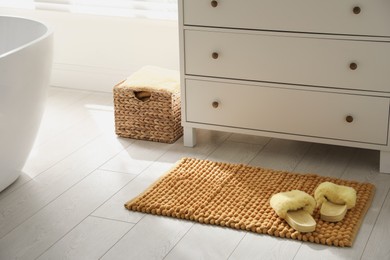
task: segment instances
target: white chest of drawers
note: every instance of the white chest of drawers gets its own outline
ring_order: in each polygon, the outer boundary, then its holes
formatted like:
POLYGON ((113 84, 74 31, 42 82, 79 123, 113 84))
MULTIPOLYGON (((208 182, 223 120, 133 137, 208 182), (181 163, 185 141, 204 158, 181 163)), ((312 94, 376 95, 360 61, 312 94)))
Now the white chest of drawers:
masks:
POLYGON ((389 133, 390 85, 390 0, 351 1, 330 0, 326 1, 300 0, 296 1, 280 0, 179 0, 179 17, 182 95, 182 123, 184 127, 184 146, 196 145, 195 128, 201 128, 347 146, 380 150, 380 171, 390 173, 390 140, 389 133))

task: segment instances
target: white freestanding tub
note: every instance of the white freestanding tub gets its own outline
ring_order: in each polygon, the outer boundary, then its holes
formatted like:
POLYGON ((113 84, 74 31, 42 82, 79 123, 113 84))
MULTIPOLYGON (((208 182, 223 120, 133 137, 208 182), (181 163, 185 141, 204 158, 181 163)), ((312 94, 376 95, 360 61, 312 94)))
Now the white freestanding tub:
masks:
POLYGON ((36 21, 23 18, 0 16, 0 192, 17 179, 33 145, 39 126, 44 108, 50 76, 52 61, 53 35, 51 30, 45 25, 36 21))

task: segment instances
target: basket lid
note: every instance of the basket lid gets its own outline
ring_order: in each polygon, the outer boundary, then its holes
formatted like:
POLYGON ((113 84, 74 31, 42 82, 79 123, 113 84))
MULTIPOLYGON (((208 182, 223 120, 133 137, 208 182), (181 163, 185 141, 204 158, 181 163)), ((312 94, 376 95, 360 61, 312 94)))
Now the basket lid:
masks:
POLYGON ((152 66, 145 66, 139 70, 134 73, 121 83, 120 83, 118 87, 125 88, 130 88, 136 91, 153 91, 151 90, 160 91, 166 91, 171 93, 180 91, 180 75, 178 71, 166 69, 158 67, 152 66))

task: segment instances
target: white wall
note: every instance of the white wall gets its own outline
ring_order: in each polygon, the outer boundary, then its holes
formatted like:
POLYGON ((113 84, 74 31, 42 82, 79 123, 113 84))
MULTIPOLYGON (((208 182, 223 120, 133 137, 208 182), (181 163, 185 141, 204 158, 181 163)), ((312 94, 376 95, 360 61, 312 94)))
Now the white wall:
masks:
POLYGON ((52 85, 56 86, 110 92, 114 85, 144 65, 154 65, 170 69, 179 69, 178 24, 174 21, 166 21, 128 18, 85 15, 57 12, 9 9, 0 8, 0 15, 6 15, 21 16, 41 20, 54 28, 55 34, 55 42, 54 61, 52 77, 52 85))

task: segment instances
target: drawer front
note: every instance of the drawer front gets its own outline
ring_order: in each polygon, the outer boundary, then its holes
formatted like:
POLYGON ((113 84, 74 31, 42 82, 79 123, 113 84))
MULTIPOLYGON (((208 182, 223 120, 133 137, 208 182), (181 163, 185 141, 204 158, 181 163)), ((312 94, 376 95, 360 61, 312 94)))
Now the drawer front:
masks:
POLYGON ((194 80, 186 80, 186 114, 186 121, 191 122, 241 128, 273 132, 342 140, 385 145, 387 141, 389 110, 389 98, 319 92, 266 87, 194 80))
POLYGON ((331 33, 340 34, 365 35, 390 36, 390 1, 386 0, 371 0, 367 1, 345 0, 328 0, 324 1, 302 0, 291 1, 281 0, 217 0, 217 6, 213 7, 210 0, 183 0, 184 25, 188 25, 211 26, 216 27, 290 31, 331 33))
POLYGON ((186 30, 184 35, 185 39, 185 73, 191 75, 198 75, 227 78, 287 83, 351 89, 368 90, 390 92, 390 42, 376 42, 312 38, 292 37, 288 34, 266 33, 268 34, 249 33, 245 31, 218 31, 186 30))

